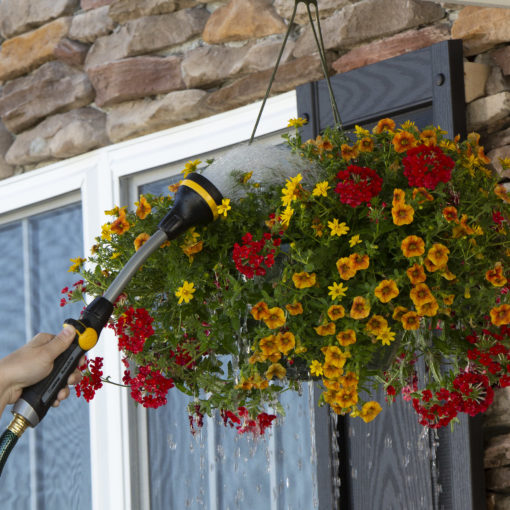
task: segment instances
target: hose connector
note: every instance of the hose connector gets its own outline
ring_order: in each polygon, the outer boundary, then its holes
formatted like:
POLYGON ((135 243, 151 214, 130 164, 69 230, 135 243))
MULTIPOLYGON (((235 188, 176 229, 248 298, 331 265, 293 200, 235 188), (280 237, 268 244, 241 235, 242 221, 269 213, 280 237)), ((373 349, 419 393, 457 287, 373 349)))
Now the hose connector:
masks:
POLYGON ((19 438, 25 431, 30 425, 27 419, 18 413, 14 413, 14 417, 11 422, 7 428, 19 438))

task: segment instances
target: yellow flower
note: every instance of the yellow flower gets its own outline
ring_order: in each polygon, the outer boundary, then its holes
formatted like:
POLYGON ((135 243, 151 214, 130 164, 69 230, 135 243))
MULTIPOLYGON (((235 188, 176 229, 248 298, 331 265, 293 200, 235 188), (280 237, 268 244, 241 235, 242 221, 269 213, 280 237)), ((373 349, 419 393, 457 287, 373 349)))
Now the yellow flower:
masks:
POLYGON ((501 262, 497 262, 494 268, 490 269, 486 272, 485 279, 490 282, 494 286, 499 287, 504 286, 507 282, 507 280, 503 273, 503 268, 501 262))
POLYGON ((289 119, 287 127, 300 127, 304 126, 308 122, 306 119, 299 117, 297 118, 293 118, 289 119))
POLYGON ((280 327, 284 325, 286 321, 285 316, 284 310, 278 307, 273 307, 268 310, 267 316, 263 318, 263 320, 267 327, 271 329, 275 329, 280 327))
POLYGON ((398 321, 401 321, 403 315, 409 312, 410 311, 406 308, 402 306, 396 306, 394 310, 392 316, 392 318, 398 321))
POLYGON ((349 241, 349 245, 351 248, 358 244, 362 243, 362 240, 361 240, 359 235, 353 235, 349 241))
POLYGON ((323 365, 323 372, 324 376, 330 379, 335 379, 339 377, 343 374, 343 368, 326 361, 323 365))
POLYGON ((73 264, 69 267, 68 272, 79 272, 80 269, 83 264, 86 260, 86 259, 78 257, 79 258, 71 258, 70 260, 73 264))
POLYGON ((425 249, 425 244, 422 238, 414 235, 410 235, 403 240, 401 244, 401 249, 405 257, 410 258, 420 256, 424 253, 425 249))
POLYGON ((334 401, 342 408, 346 408, 350 407, 354 405, 358 402, 358 395, 356 387, 346 387, 348 388, 343 388, 337 391, 334 397, 334 401))
POLYGON ((291 304, 287 304, 285 307, 289 313, 290 315, 295 316, 299 315, 303 313, 303 308, 301 304, 302 303, 296 302, 291 304))
POLYGON ((273 363, 268 369, 265 374, 267 380, 271 380, 273 377, 277 377, 278 379, 282 379, 285 377, 286 373, 286 369, 279 363, 273 363))
POLYGON ((329 363, 338 367, 343 367, 345 364, 347 359, 352 355, 347 351, 342 351, 339 347, 335 346, 326 346, 321 349, 325 356, 325 363, 329 363))
POLYGON ((277 334, 276 339, 278 349, 282 354, 287 355, 289 351, 295 348, 295 337, 292 332, 286 331, 288 332, 277 334))
POLYGON ((510 324, 510 305, 506 304, 501 305, 490 310, 490 315, 492 324, 496 326, 500 326, 510 324))
POLYGON ((379 403, 375 401, 370 401, 365 403, 360 411, 359 415, 366 424, 371 421, 380 413, 382 409, 379 403))
POLYGON ((413 287, 414 288, 410 292, 410 296, 415 306, 419 307, 428 302, 435 300, 435 299, 426 283, 421 283, 413 287))
POLYGON ((393 192, 393 195, 392 206, 396 206, 398 204, 404 204, 405 202, 405 191, 399 188, 395 188, 393 192))
POLYGON ((371 138, 367 136, 358 141, 357 146, 360 152, 372 152, 373 150, 374 144, 374 140, 371 138))
POLYGON ((392 213, 393 223, 398 226, 406 225, 412 223, 414 219, 414 210, 411 206, 404 203, 399 203, 392 207, 392 213))
POLYGON ((381 341, 383 345, 388 345, 395 340, 395 337, 396 333, 390 330, 392 329, 389 328, 385 328, 384 330, 380 332, 376 339, 381 341))
POLYGON ((138 251, 145 242, 150 238, 149 234, 145 233, 141 233, 136 237, 134 241, 135 251, 138 251))
POLYGON ((288 206, 281 215, 281 221, 282 225, 287 225, 287 227, 290 223, 290 220, 294 212, 294 209, 293 209, 288 206))
POLYGON ((126 211, 124 206, 119 212, 119 217, 112 223, 110 227, 110 231, 116 234, 121 235, 128 231, 131 227, 130 223, 126 220, 126 211))
POLYGON ((348 161, 353 158, 356 158, 358 155, 358 148, 356 145, 351 147, 347 144, 342 144, 341 147, 341 155, 344 160, 348 161))
POLYGON ((358 139, 370 136, 370 131, 358 125, 355 125, 354 131, 358 139))
POLYGON ((253 174, 253 171, 249 171, 251 172, 246 172, 242 174, 241 178, 241 182, 244 184, 248 184, 247 183, 251 178, 253 174))
POLYGON ((340 276, 343 280, 347 280, 355 276, 357 270, 353 266, 352 260, 348 257, 344 257, 337 260, 336 265, 338 271, 340 276))
POLYGON ((432 201, 434 200, 433 196, 429 193, 427 189, 423 187, 413 188, 412 199, 416 199, 417 196, 421 196, 423 198, 420 200, 418 200, 418 203, 421 204, 427 201, 432 201))
POLYGON ((431 129, 424 129, 420 134, 420 138, 423 143, 428 146, 435 146, 437 143, 437 135, 435 130, 431 129))
POLYGON ((176 193, 179 188, 182 182, 181 180, 176 183, 172 184, 168 186, 168 190, 172 193, 176 193))
POLYGON ((102 225, 101 230, 101 238, 107 241, 111 241, 111 233, 112 235, 111 228, 111 224, 109 223, 105 223, 107 224, 102 225))
POLYGON ((327 336, 335 334, 336 330, 336 327, 333 321, 328 323, 314 328, 318 335, 323 336, 327 336))
POLYGON ((419 306, 417 306, 417 313, 421 316, 427 316, 432 317, 436 315, 439 307, 437 302, 434 298, 433 300, 427 302, 419 306))
POLYGON ((194 287, 194 283, 190 282, 184 281, 182 286, 178 288, 178 289, 175 293, 176 297, 179 297, 178 304, 180 304, 183 302, 187 303, 193 298, 193 294, 196 290, 194 287))
POLYGON ((227 212, 232 209, 231 208, 230 203, 230 199, 227 198, 223 198, 221 203, 217 208, 218 215, 222 215, 227 218, 227 212))
POLYGON ((323 181, 316 184, 312 192, 313 197, 314 196, 320 196, 327 197, 327 190, 331 188, 330 187, 328 181, 323 181))
POLYGON ((368 255, 364 254, 365 255, 362 255, 358 253, 354 253, 349 256, 349 260, 351 261, 352 266, 355 271, 363 270, 368 268, 370 263, 370 259, 368 255))
POLYGON ((268 317, 269 315, 269 310, 268 306, 265 302, 261 301, 262 302, 259 302, 253 306, 250 313, 251 313, 255 320, 262 320, 268 317))
POLYGON ((328 226, 331 230, 331 236, 336 236, 334 235, 340 236, 345 235, 350 230, 348 226, 347 226, 345 222, 339 223, 338 224, 338 219, 334 218, 333 222, 329 221, 328 222, 328 226))
POLYGON ((188 161, 185 165, 185 166, 182 172, 184 175, 184 177, 187 177, 189 173, 195 172, 198 166, 202 161, 197 159, 197 160, 192 161, 188 161))
POLYGON ((414 285, 425 282, 426 280, 426 275, 422 265, 416 263, 405 271, 411 283, 414 285))
POLYGON ((135 205, 137 205, 136 215, 141 219, 143 220, 144 219, 150 214, 151 210, 151 206, 143 195, 141 195, 140 198, 139 202, 135 202, 135 205))
POLYGON ((328 286, 328 291, 329 289, 328 295, 330 295, 333 301, 339 298, 340 298, 344 297, 348 288, 346 287, 341 283, 339 284, 335 282, 330 286, 328 286))
POLYGON ((314 376, 318 377, 322 375, 323 375, 323 368, 321 363, 317 360, 313 360, 311 363, 310 368, 310 373, 314 376))
POLYGON ((339 305, 331 305, 328 310, 327 313, 329 317, 332 321, 335 321, 345 316, 345 310, 343 306, 339 305))
POLYGON ((279 353, 278 346, 275 335, 269 335, 262 338, 259 343, 259 347, 265 357, 269 357, 275 353, 279 353))
POLYGON ((356 343, 356 335, 355 331, 351 329, 347 329, 338 333, 336 336, 336 338, 339 344, 344 347, 356 343))
POLYGON ((301 289, 312 287, 316 284, 316 273, 299 272, 301 273, 294 273, 292 279, 296 288, 301 289))
POLYGON ((451 294, 443 296, 443 303, 447 306, 449 306, 453 304, 455 297, 455 295, 454 294, 451 294))
POLYGON ((363 319, 369 316, 370 310, 370 306, 368 302, 361 296, 356 296, 353 301, 350 313, 350 317, 354 319, 363 319))
POLYGON ((377 287, 375 288, 374 293, 379 300, 383 303, 386 303, 390 301, 394 298, 399 295, 399 291, 395 281, 390 279, 386 279, 381 281, 377 287))

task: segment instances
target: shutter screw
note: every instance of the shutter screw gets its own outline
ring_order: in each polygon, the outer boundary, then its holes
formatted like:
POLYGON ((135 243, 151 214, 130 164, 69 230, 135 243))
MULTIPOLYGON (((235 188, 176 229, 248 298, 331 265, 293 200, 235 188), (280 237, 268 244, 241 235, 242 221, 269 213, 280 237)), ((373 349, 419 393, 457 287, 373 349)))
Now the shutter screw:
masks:
POLYGON ((441 86, 443 85, 445 81, 445 77, 443 73, 438 73, 435 77, 435 83, 437 86, 441 86))

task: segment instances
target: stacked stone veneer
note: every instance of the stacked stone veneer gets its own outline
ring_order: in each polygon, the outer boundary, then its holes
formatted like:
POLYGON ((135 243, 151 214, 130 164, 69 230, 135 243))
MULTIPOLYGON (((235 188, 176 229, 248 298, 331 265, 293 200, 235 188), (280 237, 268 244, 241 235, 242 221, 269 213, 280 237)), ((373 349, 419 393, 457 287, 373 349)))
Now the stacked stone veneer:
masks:
MULTIPOLYGON (((181 124, 253 102, 263 97, 295 0, 0 0, 0 179, 117 142, 181 124)), ((510 156, 510 9, 470 7, 436 1, 410 0, 319 0, 324 38, 331 73, 340 73, 451 38, 464 39, 468 128, 479 131, 495 167, 500 169, 499 158, 510 156)), ((486 420, 488 443, 486 452, 487 484, 491 509, 510 508, 510 464, 510 390, 502 390, 486 420)), ((283 93, 305 82, 323 78, 305 8, 302 2, 272 92, 283 93)))

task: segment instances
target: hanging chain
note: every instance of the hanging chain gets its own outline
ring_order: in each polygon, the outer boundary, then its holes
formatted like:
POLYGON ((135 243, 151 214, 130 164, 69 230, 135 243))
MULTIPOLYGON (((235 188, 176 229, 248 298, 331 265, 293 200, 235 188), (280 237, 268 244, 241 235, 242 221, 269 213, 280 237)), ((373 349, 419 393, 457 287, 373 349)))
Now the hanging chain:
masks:
POLYGON ((263 100, 250 138, 249 145, 253 142, 258 125, 278 69, 296 14, 298 5, 301 1, 306 4, 307 12, 318 51, 324 76, 325 77, 327 85, 335 124, 342 130, 342 125, 338 107, 334 95, 328 73, 326 57, 320 22, 317 0, 295 0, 293 11, 289 21, 288 28, 286 33, 279 53, 263 100), (315 6, 315 14, 317 25, 317 31, 315 28, 310 7, 310 3, 315 6))

